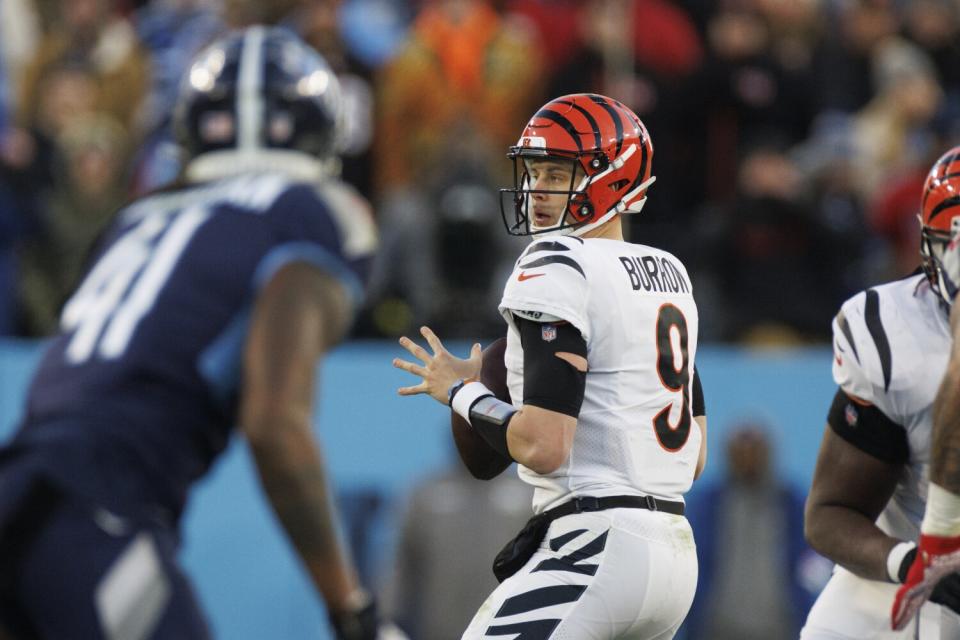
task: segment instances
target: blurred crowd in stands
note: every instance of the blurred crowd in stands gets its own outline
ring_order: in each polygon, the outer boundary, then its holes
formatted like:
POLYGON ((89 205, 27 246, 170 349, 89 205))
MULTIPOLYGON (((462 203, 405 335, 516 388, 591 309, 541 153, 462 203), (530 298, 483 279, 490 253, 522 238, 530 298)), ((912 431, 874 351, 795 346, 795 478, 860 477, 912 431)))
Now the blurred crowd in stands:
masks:
POLYGON ((395 336, 427 321, 444 337, 492 337, 504 332, 496 307, 503 281, 524 242, 504 232, 497 188, 513 184, 512 166, 504 155, 536 108, 552 96, 593 90, 618 98, 642 116, 654 140, 656 177, 645 212, 630 221, 630 240, 662 246, 678 255, 693 273, 703 340, 792 345, 829 339, 831 318, 844 298, 871 284, 906 275, 918 266, 918 202, 925 168, 960 137, 960 0, 234 0, 0 0, 0 335, 44 336, 56 327, 57 315, 104 223, 122 202, 174 180, 179 162, 169 121, 177 87, 193 53, 230 27, 262 22, 288 25, 323 53, 342 79, 348 114, 343 144, 343 175, 375 202, 383 244, 368 303, 354 330, 356 337, 395 336))

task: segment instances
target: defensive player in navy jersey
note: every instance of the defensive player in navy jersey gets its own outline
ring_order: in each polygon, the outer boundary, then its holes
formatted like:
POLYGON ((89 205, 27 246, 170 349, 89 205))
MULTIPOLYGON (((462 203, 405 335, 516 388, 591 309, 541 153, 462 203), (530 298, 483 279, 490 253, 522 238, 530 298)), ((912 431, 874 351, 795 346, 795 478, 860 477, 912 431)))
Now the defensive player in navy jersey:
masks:
POLYGON ((175 187, 146 197, 120 211, 95 252, 91 268, 63 309, 60 334, 53 339, 32 382, 23 421, 10 445, 0 451, 0 627, 15 638, 206 638, 210 633, 176 557, 179 520, 191 485, 207 471, 237 425, 248 441, 266 494, 327 608, 339 639, 372 639, 378 636, 375 609, 338 537, 336 512, 311 425, 316 360, 342 337, 351 320, 375 240, 368 204, 333 176, 340 103, 337 81, 321 57, 283 30, 253 27, 210 45, 189 68, 174 118, 185 155, 184 173, 175 187))

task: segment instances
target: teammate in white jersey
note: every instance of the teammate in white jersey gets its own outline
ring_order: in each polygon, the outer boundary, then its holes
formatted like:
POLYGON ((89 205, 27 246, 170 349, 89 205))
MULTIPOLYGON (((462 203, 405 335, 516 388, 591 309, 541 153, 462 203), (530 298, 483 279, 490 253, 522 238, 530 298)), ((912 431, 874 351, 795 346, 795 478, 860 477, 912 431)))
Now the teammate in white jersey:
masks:
MULTIPOLYGON (((890 614, 893 628, 902 628, 910 625, 917 610, 924 611, 927 598, 935 602, 946 585, 955 581, 960 564, 960 402, 960 343, 956 338, 960 329, 960 312, 954 302, 960 280, 960 156, 960 147, 954 147, 940 158, 931 170, 926 182, 923 203, 923 217, 929 228, 924 236, 925 253, 936 289, 944 301, 944 307, 951 307, 949 336, 954 342, 946 341, 940 358, 946 369, 932 406, 933 422, 929 476, 930 483, 926 510, 920 527, 918 553, 914 553, 903 585, 898 591, 890 614)), ((936 371, 938 382, 945 369, 942 365, 936 371)))
POLYGON ((934 395, 946 367, 951 339, 938 271, 930 257, 941 252, 951 221, 960 223, 960 208, 947 211, 936 207, 938 183, 934 176, 945 167, 938 162, 925 186, 921 217, 923 270, 912 276, 866 290, 846 301, 833 322, 834 341, 833 376, 839 387, 831 407, 806 508, 805 534, 812 547, 838 564, 835 572, 810 612, 801 636, 802 640, 854 638, 919 638, 924 640, 960 638, 960 577, 952 575, 939 584, 931 603, 924 606, 920 616, 898 631, 891 630, 889 611, 898 583, 902 583, 917 551, 915 543, 927 499, 934 395))
POLYGON ((704 401, 694 366, 699 318, 686 268, 677 258, 659 249, 624 242, 620 215, 641 211, 651 182, 652 143, 638 116, 619 102, 599 95, 577 94, 551 100, 532 117, 510 155, 515 164, 515 188, 505 190, 504 220, 511 234, 535 236, 506 283, 500 309, 508 325, 505 364, 509 398, 498 398, 479 379, 490 364, 484 366, 478 344, 466 361, 453 357, 426 326, 422 330, 432 354, 405 337, 400 341, 423 365, 396 359, 394 365, 422 377, 421 384, 400 389, 401 395, 429 394, 469 422, 471 436, 506 463, 517 461, 521 478, 535 487, 533 519, 496 559, 495 572, 502 582, 478 611, 462 638, 471 639, 506 636, 530 639, 667 639, 673 636, 688 611, 695 590, 697 569, 692 530, 683 515, 683 496, 706 462, 704 401))

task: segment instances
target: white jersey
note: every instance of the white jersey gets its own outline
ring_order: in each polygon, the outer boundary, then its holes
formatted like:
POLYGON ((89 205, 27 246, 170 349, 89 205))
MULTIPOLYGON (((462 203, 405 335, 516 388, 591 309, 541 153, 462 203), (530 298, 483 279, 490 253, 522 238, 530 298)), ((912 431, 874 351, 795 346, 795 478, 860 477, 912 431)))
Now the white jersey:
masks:
POLYGON ((882 285, 860 293, 847 301, 834 321, 834 352, 833 375, 836 382, 848 395, 876 406, 885 416, 905 430, 909 451, 909 459, 894 494, 878 520, 878 526, 889 535, 904 540, 916 540, 926 503, 932 422, 932 405, 940 382, 945 372, 952 340, 947 316, 922 274, 882 285))
POLYGON ((520 465, 520 477, 535 487, 533 510, 538 513, 579 496, 646 495, 676 501, 691 487, 702 436, 692 417, 690 400, 698 333, 698 314, 686 268, 674 255, 652 247, 599 238, 552 237, 534 241, 521 256, 507 282, 499 309, 509 325, 505 358, 508 385, 515 407, 523 403, 523 354, 514 314, 543 323, 544 339, 549 339, 553 321, 566 321, 578 328, 586 342, 588 367, 585 390, 572 449, 566 462, 552 474, 540 474, 520 465))
MULTIPOLYGON (((947 316, 922 273, 866 290, 846 301, 833 323, 833 377, 845 393, 857 400, 876 406, 889 420, 903 428, 908 450, 904 471, 888 503, 877 520, 878 527, 891 536, 903 540, 916 540, 924 512, 927 494, 933 401, 947 364, 951 341, 947 316)), ((823 640, 846 637, 892 640, 958 638, 960 620, 950 610, 928 602, 914 621, 904 631, 894 632, 889 629, 890 607, 898 585, 864 579, 839 566, 812 608, 800 637, 804 640, 823 640)), ((874 455, 883 455, 890 446, 889 437, 862 432, 869 424, 859 422, 854 403, 844 416, 857 446, 874 455)))

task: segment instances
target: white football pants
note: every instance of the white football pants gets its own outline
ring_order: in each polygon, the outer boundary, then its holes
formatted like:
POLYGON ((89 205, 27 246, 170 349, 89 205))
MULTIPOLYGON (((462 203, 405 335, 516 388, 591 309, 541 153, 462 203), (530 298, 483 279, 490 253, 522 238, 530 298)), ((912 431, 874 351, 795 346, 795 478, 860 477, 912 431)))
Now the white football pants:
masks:
POLYGON ((837 567, 812 608, 800 636, 802 640, 960 640, 960 618, 948 609, 932 603, 926 603, 910 625, 898 632, 891 631, 891 610, 898 585, 860 578, 842 567, 837 567))
POLYGON ((523 568, 497 588, 480 608, 462 637, 466 640, 503 637, 530 640, 666 640, 673 637, 688 612, 694 596, 698 572, 695 545, 691 527, 684 517, 642 509, 621 508, 569 515, 553 521, 539 549, 523 568))

